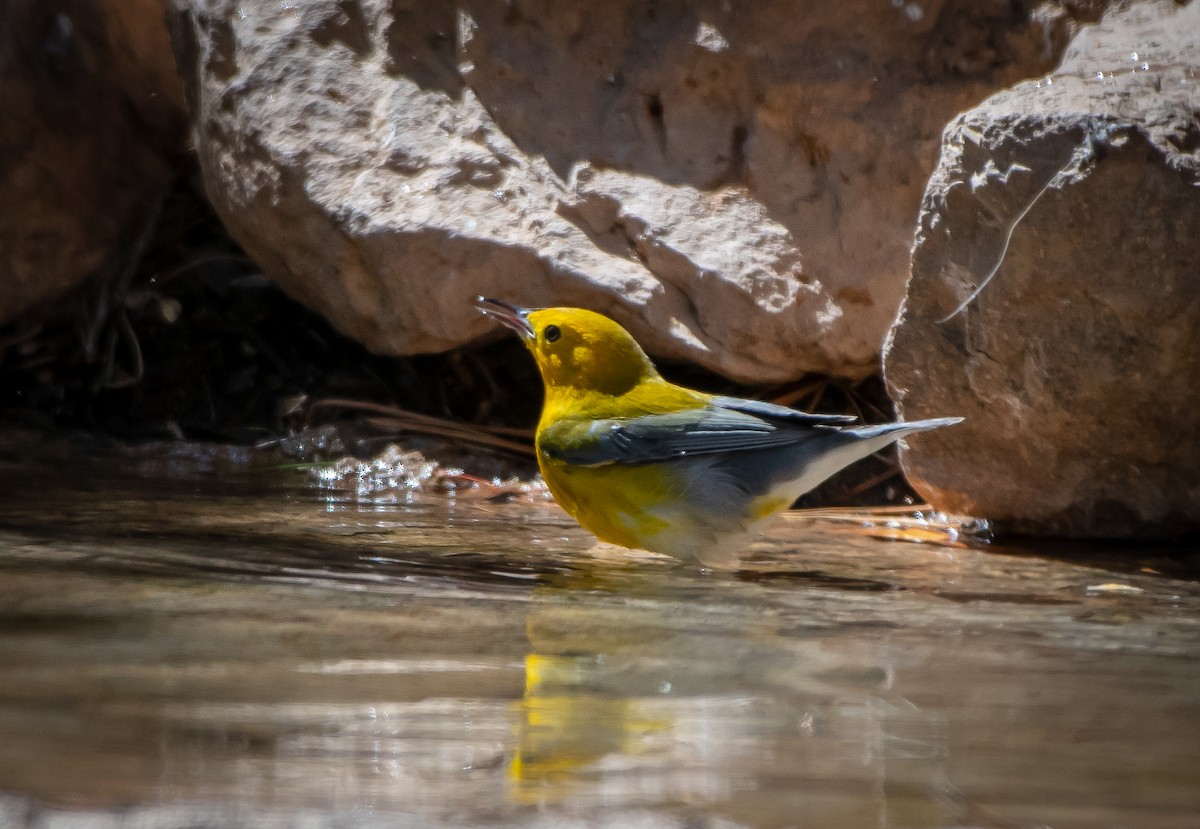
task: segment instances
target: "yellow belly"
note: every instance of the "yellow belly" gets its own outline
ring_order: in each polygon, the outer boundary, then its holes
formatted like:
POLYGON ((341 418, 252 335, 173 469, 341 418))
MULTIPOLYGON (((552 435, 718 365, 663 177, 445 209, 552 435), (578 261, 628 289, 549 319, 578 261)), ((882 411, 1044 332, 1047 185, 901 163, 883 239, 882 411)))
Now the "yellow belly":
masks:
POLYGON ((680 498, 682 493, 669 469, 662 465, 610 465, 591 467, 570 466, 539 456, 539 463, 543 477, 556 500, 573 518, 603 541, 631 548, 656 549, 655 538, 673 528, 662 516, 664 509, 680 498))

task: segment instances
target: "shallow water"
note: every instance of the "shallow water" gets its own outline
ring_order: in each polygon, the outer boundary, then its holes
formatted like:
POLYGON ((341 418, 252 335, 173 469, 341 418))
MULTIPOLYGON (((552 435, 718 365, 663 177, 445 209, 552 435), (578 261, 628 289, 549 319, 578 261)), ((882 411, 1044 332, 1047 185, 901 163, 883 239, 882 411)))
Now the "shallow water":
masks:
POLYGON ((554 506, 521 496, 507 503, 476 493, 388 493, 374 500, 315 486, 305 472, 263 465, 253 454, 191 448, 117 453, 11 442, 0 448, 0 678, 0 826, 216 826, 1011 827, 1195 827, 1200 811, 1200 598, 1194 558, 1172 561, 1138 548, 1045 556, 956 545, 935 529, 922 544, 873 537, 844 519, 788 517, 755 549, 741 574, 702 574, 658 557, 599 549, 554 506))

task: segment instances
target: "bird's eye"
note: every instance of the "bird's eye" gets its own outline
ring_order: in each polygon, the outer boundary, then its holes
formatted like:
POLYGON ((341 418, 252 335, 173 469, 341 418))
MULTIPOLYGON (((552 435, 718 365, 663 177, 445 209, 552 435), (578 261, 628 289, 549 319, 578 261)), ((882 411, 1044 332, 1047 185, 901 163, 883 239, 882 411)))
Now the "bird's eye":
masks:
POLYGON ((544 329, 543 336, 546 342, 552 343, 556 341, 560 338, 561 334, 560 328, 558 326, 551 324, 544 329))

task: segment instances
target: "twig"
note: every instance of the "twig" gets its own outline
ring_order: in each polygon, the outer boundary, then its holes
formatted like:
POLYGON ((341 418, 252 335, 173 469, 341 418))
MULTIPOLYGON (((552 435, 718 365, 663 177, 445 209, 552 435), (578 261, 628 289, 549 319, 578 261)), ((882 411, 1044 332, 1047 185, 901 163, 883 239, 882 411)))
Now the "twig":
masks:
MULTIPOLYGON (((129 346, 134 365, 132 373, 119 380, 109 379, 104 386, 111 389, 123 388, 140 382, 144 375, 144 359, 139 340, 124 308, 119 311, 117 319, 119 332, 124 334, 129 346)), ((106 372, 107 377, 111 378, 115 376, 114 367, 110 365, 106 372)), ((114 346, 111 358, 114 364, 116 359, 114 346)))
POLYGON ((308 409, 337 408, 370 413, 378 416, 368 418, 368 422, 381 427, 459 440, 477 445, 514 452, 527 456, 533 454, 531 431, 500 427, 487 427, 448 420, 377 403, 334 398, 328 398, 313 402, 308 409), (510 438, 524 438, 516 441, 510 438))
POLYGON ((1004 262, 1014 234, 1017 227, 1028 214, 1052 184, 1067 169, 1064 167, 1053 175, 1030 201, 1009 226, 997 260, 988 274, 950 314, 937 321, 939 325, 947 322, 966 309, 980 294, 995 276, 1004 262))
POLYGON ((784 406, 795 407, 796 403, 811 394, 811 398, 807 405, 811 409, 821 398, 829 384, 827 377, 819 380, 804 383, 796 388, 774 397, 770 402, 784 406))
POLYGON ((1119 125, 1104 122, 1100 119, 1092 119, 1081 141, 1065 164, 1051 176, 1022 210, 1009 226, 996 263, 977 287, 947 316, 937 321, 937 325, 944 324, 966 309, 980 294, 995 276, 1005 260, 1016 228, 1026 217, 1035 205, 1055 182, 1066 178, 1070 172, 1081 173, 1085 166, 1097 162, 1103 146, 1112 144, 1119 125))
POLYGON ((846 499, 860 495, 898 475, 900 471, 898 467, 891 466, 881 473, 859 484, 845 494, 846 499))
POLYGON ((166 200, 171 188, 169 181, 159 191, 144 217, 123 264, 115 279, 102 282, 92 321, 83 338, 85 361, 90 363, 94 360, 100 336, 114 309, 120 306, 128 289, 134 273, 140 264, 157 230, 166 200))

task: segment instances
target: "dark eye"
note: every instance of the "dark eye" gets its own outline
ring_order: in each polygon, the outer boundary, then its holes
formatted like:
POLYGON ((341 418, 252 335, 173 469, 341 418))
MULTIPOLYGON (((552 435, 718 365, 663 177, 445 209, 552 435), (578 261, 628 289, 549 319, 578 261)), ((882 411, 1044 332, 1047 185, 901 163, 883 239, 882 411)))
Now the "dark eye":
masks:
POLYGON ((550 342, 551 343, 556 341, 561 337, 561 332, 558 326, 551 324, 544 329, 543 336, 546 342, 550 342))

